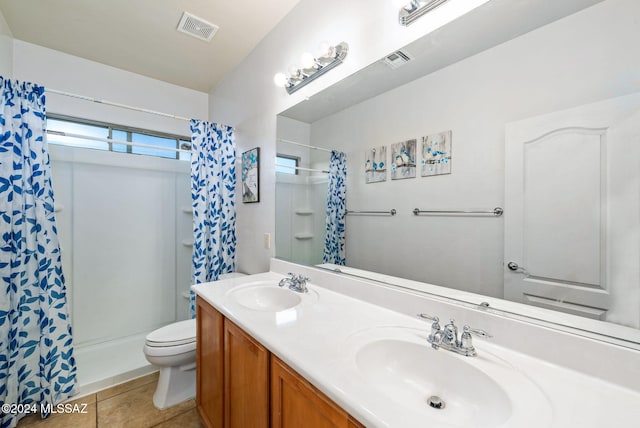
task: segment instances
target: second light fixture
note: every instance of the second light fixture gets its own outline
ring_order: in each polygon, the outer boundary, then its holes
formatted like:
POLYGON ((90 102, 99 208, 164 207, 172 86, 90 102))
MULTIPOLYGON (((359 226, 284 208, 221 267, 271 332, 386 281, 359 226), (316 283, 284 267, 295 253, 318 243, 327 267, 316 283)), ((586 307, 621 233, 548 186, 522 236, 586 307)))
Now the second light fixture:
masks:
POLYGON ((343 62, 348 52, 348 45, 344 42, 332 46, 325 42, 320 45, 317 56, 310 53, 304 53, 301 57, 301 66, 293 65, 289 67, 288 74, 278 73, 274 76, 274 82, 277 86, 285 88, 289 94, 291 94, 343 62))

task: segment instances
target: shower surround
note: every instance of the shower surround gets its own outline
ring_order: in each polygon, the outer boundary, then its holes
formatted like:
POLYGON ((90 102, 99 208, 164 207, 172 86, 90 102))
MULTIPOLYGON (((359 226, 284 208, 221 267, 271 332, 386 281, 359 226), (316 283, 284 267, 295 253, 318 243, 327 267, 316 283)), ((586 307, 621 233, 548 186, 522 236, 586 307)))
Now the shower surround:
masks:
POLYGON ((71 147, 51 145, 52 179, 56 197, 56 214, 62 250, 62 261, 69 291, 69 301, 78 365, 78 376, 81 392, 89 392, 153 370, 145 360, 142 350, 145 335, 156 328, 188 317, 188 301, 182 295, 189 290, 191 270, 192 221, 189 162, 71 147))

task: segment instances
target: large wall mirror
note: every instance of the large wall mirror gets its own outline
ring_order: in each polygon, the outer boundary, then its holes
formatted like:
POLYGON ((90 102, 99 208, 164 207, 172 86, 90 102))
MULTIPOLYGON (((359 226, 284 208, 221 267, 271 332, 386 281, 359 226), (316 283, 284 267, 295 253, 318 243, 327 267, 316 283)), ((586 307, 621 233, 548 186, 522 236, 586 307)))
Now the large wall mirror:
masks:
POLYGON ((278 115, 277 150, 283 164, 276 176, 276 256, 299 263, 322 266, 330 150, 347 154, 346 200, 350 212, 345 219, 346 265, 339 270, 393 282, 395 277, 434 285, 428 291, 479 304, 485 301, 495 308, 606 336, 624 346, 638 347, 640 343, 640 135, 640 53, 638 49, 640 4, 633 0, 541 0, 494 0, 400 50, 409 61, 391 64, 383 59, 278 115), (502 215, 493 214, 496 207, 505 209, 502 215), (371 172, 371 164, 384 171, 371 172))

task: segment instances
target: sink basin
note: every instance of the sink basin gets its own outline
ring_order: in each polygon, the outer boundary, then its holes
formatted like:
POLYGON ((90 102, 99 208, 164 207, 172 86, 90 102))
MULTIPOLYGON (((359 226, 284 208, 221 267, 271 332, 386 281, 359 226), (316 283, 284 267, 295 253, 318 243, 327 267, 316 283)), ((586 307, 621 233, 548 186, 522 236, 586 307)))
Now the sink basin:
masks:
POLYGON ((552 408, 546 397, 533 381, 500 358, 479 347, 477 357, 465 357, 446 350, 434 350, 426 341, 426 333, 417 329, 394 327, 382 327, 368 330, 351 338, 348 347, 351 351, 351 362, 361 378, 405 413, 413 415, 412 419, 422 421, 424 426, 453 427, 498 427, 502 426, 535 427, 551 425, 552 408))
POLYGON ((302 295, 287 289, 278 287, 277 285, 249 285, 235 288, 229 291, 229 296, 239 304, 249 309, 261 311, 282 311, 296 306, 302 302, 302 295))
POLYGON ((508 419, 512 411, 510 401, 505 391, 488 375, 453 355, 447 355, 447 351, 436 351, 422 345, 405 341, 388 339, 373 342, 366 345, 356 354, 356 364, 363 375, 372 383, 385 386, 386 392, 409 406, 424 407, 432 413, 446 413, 441 415, 450 422, 464 426, 498 426, 508 419), (445 404, 443 408, 437 410, 437 403, 430 406, 428 400, 435 395, 445 404))

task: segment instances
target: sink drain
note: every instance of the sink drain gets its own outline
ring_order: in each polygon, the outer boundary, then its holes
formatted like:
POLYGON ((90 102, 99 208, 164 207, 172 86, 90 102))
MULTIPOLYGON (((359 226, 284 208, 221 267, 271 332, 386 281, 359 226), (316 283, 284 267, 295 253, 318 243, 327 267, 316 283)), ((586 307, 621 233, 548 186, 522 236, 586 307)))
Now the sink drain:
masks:
POLYGON ((427 404, 428 402, 429 406, 435 409, 442 409, 445 407, 445 403, 440 397, 436 396, 432 396, 427 399, 427 404))

